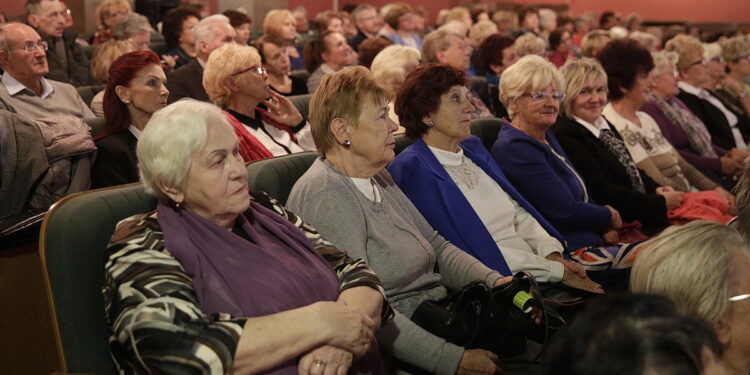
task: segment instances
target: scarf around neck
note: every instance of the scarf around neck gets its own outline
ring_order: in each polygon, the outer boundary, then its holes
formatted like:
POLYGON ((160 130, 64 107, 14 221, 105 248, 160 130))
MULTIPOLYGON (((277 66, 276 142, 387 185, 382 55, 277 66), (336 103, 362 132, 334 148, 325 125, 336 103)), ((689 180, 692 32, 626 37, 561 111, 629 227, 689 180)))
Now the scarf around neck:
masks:
POLYGON ((711 137, 705 126, 699 118, 693 114, 686 108, 682 106, 680 101, 676 98, 666 100, 654 94, 650 94, 651 98, 654 102, 670 121, 680 126, 688 137, 691 148, 697 152, 700 156, 712 158, 717 158, 718 156, 713 148, 711 141, 711 137))

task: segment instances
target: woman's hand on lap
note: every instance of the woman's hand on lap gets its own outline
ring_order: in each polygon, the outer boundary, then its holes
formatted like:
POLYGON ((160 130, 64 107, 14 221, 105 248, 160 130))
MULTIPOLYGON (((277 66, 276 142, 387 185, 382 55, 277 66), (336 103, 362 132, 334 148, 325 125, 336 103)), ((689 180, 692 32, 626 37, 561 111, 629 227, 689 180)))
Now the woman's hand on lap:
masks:
POLYGON ((455 375, 490 375, 500 373, 501 370, 495 363, 498 357, 494 354, 486 350, 478 349, 465 350, 455 375))
POLYGON ((345 375, 351 366, 354 357, 352 353, 348 351, 332 346, 328 345, 313 350, 300 358, 298 366, 298 375, 345 375))

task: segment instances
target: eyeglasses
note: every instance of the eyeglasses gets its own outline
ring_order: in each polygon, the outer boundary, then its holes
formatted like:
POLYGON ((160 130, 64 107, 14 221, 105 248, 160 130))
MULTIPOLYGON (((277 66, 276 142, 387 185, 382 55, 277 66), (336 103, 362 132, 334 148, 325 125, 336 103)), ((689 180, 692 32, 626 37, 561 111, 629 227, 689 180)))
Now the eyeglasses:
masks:
POLYGON ((734 60, 734 62, 741 62, 743 60, 750 60, 750 55, 745 55, 747 56, 742 56, 734 60))
POLYGON ((231 76, 235 76, 243 74, 247 72, 253 72, 261 76, 265 75, 268 71, 262 66, 256 66, 258 67, 253 67, 245 69, 241 71, 231 74, 231 76))
POLYGON ((691 63, 688 67, 688 69, 694 67, 692 66, 700 65, 705 66, 707 65, 707 61, 705 60, 701 60, 691 63))
POLYGON ((724 58, 720 56, 715 56, 717 57, 713 57, 710 61, 712 62, 725 63, 725 59, 724 58))
POLYGON ((25 43, 22 47, 10 48, 9 51, 22 49, 29 53, 31 53, 35 51, 37 47, 42 49, 42 51, 47 51, 48 49, 48 43, 44 40, 40 40, 37 42, 29 42, 25 43))
POLYGON ((739 295, 731 297, 728 300, 731 302, 735 302, 743 300, 750 298, 750 294, 741 294, 743 295, 739 295))
POLYGON ((525 93, 520 96, 532 97, 532 100, 539 102, 545 101, 550 98, 559 102, 562 102, 565 97, 564 93, 557 91, 551 93, 543 92, 539 92, 525 93))

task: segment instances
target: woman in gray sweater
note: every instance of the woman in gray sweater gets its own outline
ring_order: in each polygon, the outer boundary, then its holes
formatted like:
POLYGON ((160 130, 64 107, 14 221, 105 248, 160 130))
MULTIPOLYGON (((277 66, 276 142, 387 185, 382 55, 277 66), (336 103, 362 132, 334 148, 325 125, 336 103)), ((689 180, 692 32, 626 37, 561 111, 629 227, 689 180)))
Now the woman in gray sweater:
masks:
POLYGON ((352 257, 365 259, 383 281, 388 300, 396 312, 393 323, 380 329, 378 336, 382 349, 399 360, 433 374, 493 374, 498 370, 494 362, 496 355, 479 349, 466 350, 428 332, 412 322, 409 318, 421 301, 445 297, 448 289, 458 289, 474 281, 482 281, 490 287, 504 283, 506 279, 471 256, 457 248, 436 232, 395 184, 384 167, 394 158, 394 133, 398 127, 389 117, 389 92, 374 81, 370 72, 364 67, 351 67, 325 77, 310 102, 312 133, 318 150, 322 155, 298 181, 291 192, 287 207, 313 225, 332 243, 347 251, 352 257))

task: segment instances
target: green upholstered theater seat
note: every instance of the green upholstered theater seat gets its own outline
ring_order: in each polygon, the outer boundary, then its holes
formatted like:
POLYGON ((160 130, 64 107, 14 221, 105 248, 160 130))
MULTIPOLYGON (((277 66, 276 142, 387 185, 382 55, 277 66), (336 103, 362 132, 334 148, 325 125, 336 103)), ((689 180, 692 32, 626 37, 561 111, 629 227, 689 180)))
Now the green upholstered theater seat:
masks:
POLYGON ((287 97, 294 105, 300 112, 305 120, 309 120, 309 102, 312 94, 304 94, 302 95, 296 95, 287 97))
POLYGON ((48 289, 56 342, 64 365, 63 371, 69 373, 93 373, 99 375, 114 375, 116 371, 109 349, 102 292, 104 276, 104 252, 117 222, 132 215, 150 212, 156 208, 156 200, 145 193, 141 183, 79 193, 67 197, 54 204, 48 212, 42 225, 39 248, 43 271, 48 289))
POLYGON ((249 186, 250 190, 256 192, 265 192, 277 199, 280 203, 285 205, 291 190, 296 182, 310 167, 318 155, 313 152, 304 152, 251 162, 247 165, 249 186))
POLYGON ((476 136, 481 139, 482 142, 487 149, 491 151, 492 147, 497 139, 500 130, 503 124, 503 120, 496 118, 484 118, 480 119, 476 119, 471 122, 470 128, 471 134, 476 136))
POLYGON ((413 143, 407 139, 404 134, 398 134, 394 136, 395 144, 394 152, 396 156, 397 155, 399 154, 406 148, 413 143))
POLYGON ((89 86, 81 86, 76 88, 77 92, 84 102, 84 103, 90 107, 93 99, 96 94, 105 89, 105 85, 91 85, 89 86))

